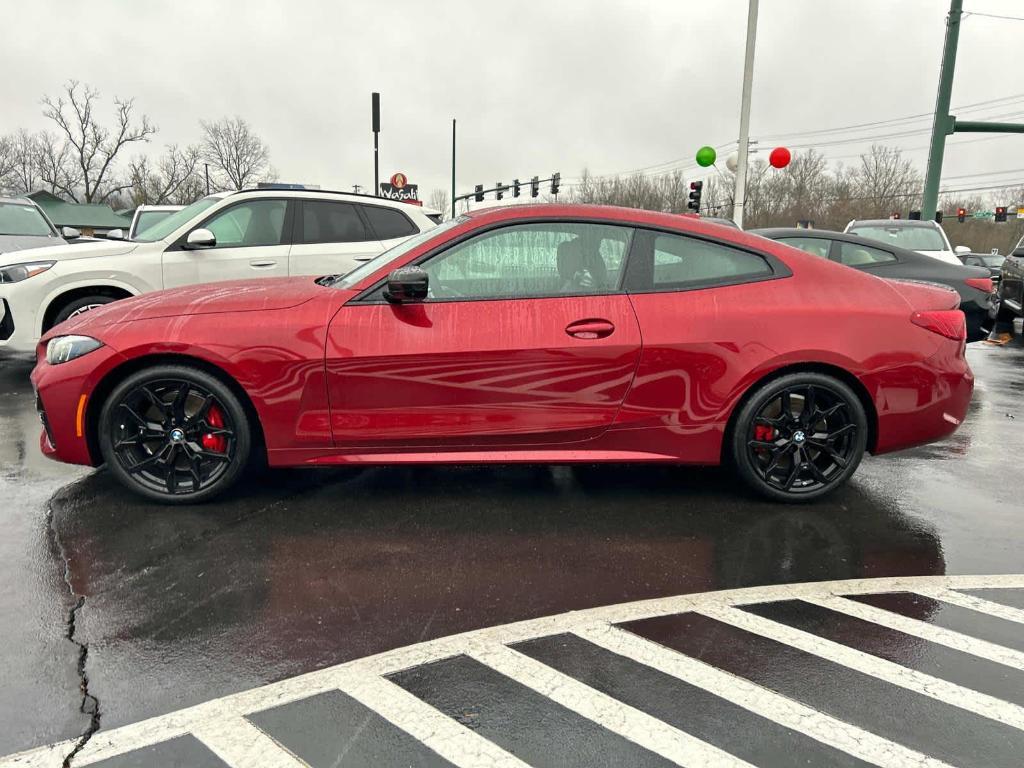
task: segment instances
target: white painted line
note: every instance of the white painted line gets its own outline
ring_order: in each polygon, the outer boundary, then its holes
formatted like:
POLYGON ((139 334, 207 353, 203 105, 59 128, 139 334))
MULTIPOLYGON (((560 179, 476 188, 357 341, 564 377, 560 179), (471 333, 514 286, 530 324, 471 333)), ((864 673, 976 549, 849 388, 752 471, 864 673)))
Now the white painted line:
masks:
POLYGON ((751 767, 749 763, 586 685, 525 655, 501 645, 489 645, 472 649, 468 655, 578 714, 672 762, 692 768, 712 767, 751 767))
MULTIPOLYGON (((932 598, 965 608, 977 611, 1002 619, 1018 623, 1024 623, 1024 610, 1005 605, 972 595, 944 588, 926 588, 918 593, 932 598)), ((1024 633, 1024 627, 1020 630, 1024 633)))
POLYGON ((350 675, 340 681, 339 688, 455 765, 470 768, 483 765, 493 768, 525 768, 527 764, 395 684, 378 676, 362 676, 350 675))
POLYGON ((884 768, 949 768, 948 764, 823 713, 777 693, 700 661, 676 652, 626 631, 607 625, 593 625, 575 630, 574 634, 603 648, 703 689, 751 712, 822 743, 884 768))
POLYGON ((1024 670, 1024 653, 940 627, 872 606, 840 597, 824 597, 822 598, 804 598, 806 602, 830 609, 938 644, 1004 665, 1024 670))
MULTIPOLYGON (((238 717, 359 681, 371 686, 366 695, 372 695, 373 686, 389 683, 376 677, 465 652, 478 643, 507 644, 603 623, 616 623, 695 610, 729 610, 730 606, 795 599, 827 599, 835 596, 903 591, 945 596, 947 590, 1024 587, 1024 575, 993 575, 985 576, 938 576, 861 579, 758 587, 647 600, 583 610, 483 629, 404 647, 232 695, 111 730, 99 730, 75 760, 76 767, 201 729, 209 724, 238 717)), ((34 768, 57 764, 73 749, 75 740, 70 740, 0 759, 0 767, 34 768)), ((995 717, 1020 722, 1020 709, 974 692, 947 684, 944 695, 956 690, 959 701, 952 702, 969 709, 996 702, 1001 708, 995 717)), ((416 717, 380 711, 381 715, 397 724, 441 753, 443 739, 431 736, 416 717)), ((453 736, 456 746, 443 752, 446 759, 461 763, 456 757, 462 747, 468 750, 466 760, 471 763, 474 755, 483 755, 492 745, 471 733, 465 738, 453 736)), ((442 729, 441 733, 469 732, 433 709, 430 715, 416 698, 421 716, 442 729)), ((900 677, 902 686, 920 688, 928 676, 900 677)), ((393 691, 380 699, 382 706, 403 702, 404 696, 393 691)), ((498 749, 496 764, 521 765, 515 758, 498 749)), ((1010 607, 985 607, 987 613, 1009 619, 1010 607)), ((975 608, 989 602, 962 595, 952 595, 950 601, 965 599, 975 608)), ((861 664, 860 656, 842 656, 861 664)), ((894 674, 886 668, 884 680, 894 674)))
POLYGON ((307 765, 253 724, 239 716, 205 724, 193 730, 193 735, 226 763, 235 768, 303 768, 307 765))
POLYGON ((894 663, 768 619, 731 607, 701 607, 699 613, 858 671, 884 681, 1019 729, 1024 729, 1024 708, 993 697, 894 663))

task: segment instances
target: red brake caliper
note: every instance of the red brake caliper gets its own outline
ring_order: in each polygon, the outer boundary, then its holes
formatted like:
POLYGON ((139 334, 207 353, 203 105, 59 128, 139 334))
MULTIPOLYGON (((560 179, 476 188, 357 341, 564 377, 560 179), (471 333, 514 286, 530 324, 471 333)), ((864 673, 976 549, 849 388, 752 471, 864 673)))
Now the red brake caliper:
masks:
MULTIPOLYGON (((215 435, 210 433, 202 434, 201 441, 203 448, 209 451, 220 453, 226 452, 226 438, 222 435, 215 435)), ((224 417, 222 411, 215 405, 212 404, 207 414, 206 420, 209 426, 215 428, 224 428, 224 417)))
MULTIPOLYGON (((774 427, 767 425, 755 425, 754 439, 758 441, 769 442, 774 441, 776 434, 774 427)), ((762 451, 767 449, 758 449, 762 451)))

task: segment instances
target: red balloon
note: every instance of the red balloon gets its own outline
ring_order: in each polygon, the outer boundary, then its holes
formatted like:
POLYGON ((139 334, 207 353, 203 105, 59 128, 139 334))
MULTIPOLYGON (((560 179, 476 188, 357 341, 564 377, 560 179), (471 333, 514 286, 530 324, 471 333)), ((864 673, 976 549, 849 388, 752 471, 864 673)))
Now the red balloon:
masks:
POLYGON ((791 160, 791 153, 786 147, 776 147, 771 152, 769 156, 769 163, 776 168, 783 168, 789 164, 791 160))

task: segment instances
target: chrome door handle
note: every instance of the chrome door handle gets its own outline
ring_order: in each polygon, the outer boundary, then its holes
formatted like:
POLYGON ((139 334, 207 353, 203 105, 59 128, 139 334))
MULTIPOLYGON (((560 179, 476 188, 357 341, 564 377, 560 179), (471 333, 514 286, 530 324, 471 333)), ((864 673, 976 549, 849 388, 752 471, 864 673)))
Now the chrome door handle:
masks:
POLYGON ((258 268, 267 268, 271 267, 276 266, 277 262, 276 260, 251 260, 249 263, 251 267, 258 268))

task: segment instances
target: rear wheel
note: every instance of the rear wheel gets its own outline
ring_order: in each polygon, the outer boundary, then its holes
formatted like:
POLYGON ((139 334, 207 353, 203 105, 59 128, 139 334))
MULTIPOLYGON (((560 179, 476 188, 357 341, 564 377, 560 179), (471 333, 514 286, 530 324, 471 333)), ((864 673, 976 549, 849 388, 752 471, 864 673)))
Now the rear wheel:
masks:
POLYGON ((832 491, 847 480, 856 469, 866 448, 868 427, 864 408, 856 394, 845 383, 826 375, 808 372, 790 374, 765 384, 747 401, 738 415, 731 436, 731 443, 734 463, 742 479, 755 490, 772 499, 789 502, 803 502, 818 498, 832 491))
POLYGON ((99 421, 99 444, 103 457, 111 472, 122 484, 151 499, 174 504, 202 502, 226 490, 235 483, 247 463, 251 445, 251 429, 244 409, 238 399, 224 383, 206 372, 186 366, 166 365, 143 370, 128 377, 115 388, 104 404, 99 421))

